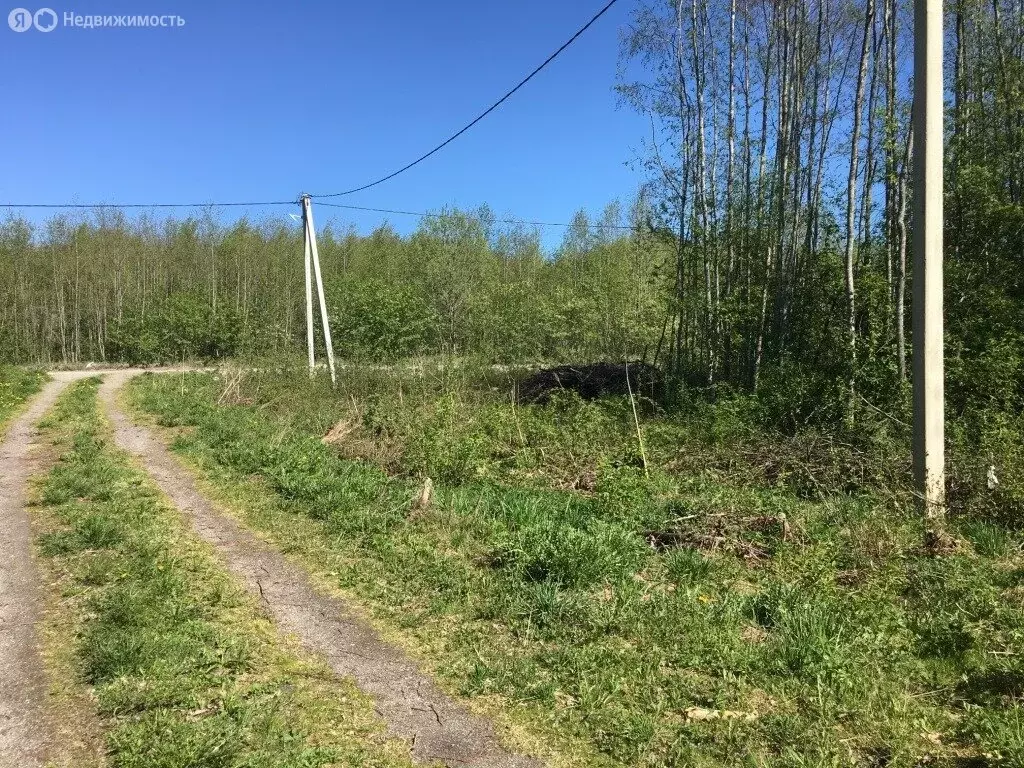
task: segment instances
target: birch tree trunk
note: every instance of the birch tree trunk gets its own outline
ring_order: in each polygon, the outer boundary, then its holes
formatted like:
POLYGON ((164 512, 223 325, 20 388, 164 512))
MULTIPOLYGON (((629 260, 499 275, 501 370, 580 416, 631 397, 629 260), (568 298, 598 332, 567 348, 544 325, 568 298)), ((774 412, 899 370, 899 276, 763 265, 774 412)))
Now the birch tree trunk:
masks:
POLYGON ((847 189, 845 270, 847 305, 849 378, 848 383, 848 404, 847 421, 852 423, 856 401, 857 339, 855 269, 856 241, 856 200, 860 137, 870 38, 874 15, 874 0, 868 0, 866 12, 853 110, 853 123, 850 147, 850 160, 847 189))

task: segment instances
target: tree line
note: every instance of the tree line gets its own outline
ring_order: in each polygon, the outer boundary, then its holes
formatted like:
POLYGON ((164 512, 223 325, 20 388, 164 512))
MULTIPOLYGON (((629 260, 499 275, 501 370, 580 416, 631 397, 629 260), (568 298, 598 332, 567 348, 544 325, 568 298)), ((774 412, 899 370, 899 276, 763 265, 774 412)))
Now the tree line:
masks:
MULTIPOLYGON (((580 212, 555 253, 544 253, 536 227, 499 224, 490 210, 441 212, 404 237, 385 224, 367 237, 329 226, 319 236, 339 354, 383 361, 421 354, 479 355, 497 362, 641 358, 661 365, 673 381, 714 394, 725 390, 777 397, 787 426, 848 420, 865 404, 899 414, 907 399, 912 274, 912 3, 907 0, 651 0, 640 5, 622 34, 622 75, 616 87, 624 102, 650 117, 650 136, 636 161, 646 180, 635 200, 610 207, 593 221, 580 212)), ((38 228, 13 215, 0 226, 0 351, 17 362, 162 361, 300 349, 304 331, 300 233, 296 227, 270 222, 219 223, 210 212, 182 220, 128 219, 119 211, 99 210, 84 218, 57 216, 38 228)), ((1024 0, 953 0, 947 4, 946 280, 948 391, 952 416, 993 408, 1004 414, 1024 408, 1024 0)))
MULTIPOLYGON (((613 203, 596 222, 578 212, 556 254, 544 254, 536 226, 496 224, 490 211, 447 211, 425 218, 413 234, 402 238, 386 223, 368 236, 326 227, 317 235, 337 353, 355 359, 390 361, 413 355, 477 355, 500 361, 637 357, 653 345, 666 302, 657 254, 625 221, 630 217, 613 203)), ((149 363, 299 351, 305 330, 301 229, 278 222, 218 224, 211 214, 180 220, 127 219, 120 211, 101 210, 83 217, 56 216, 38 229, 22 219, 10 216, 0 227, 0 350, 8 361, 77 364, 87 361, 149 363)))

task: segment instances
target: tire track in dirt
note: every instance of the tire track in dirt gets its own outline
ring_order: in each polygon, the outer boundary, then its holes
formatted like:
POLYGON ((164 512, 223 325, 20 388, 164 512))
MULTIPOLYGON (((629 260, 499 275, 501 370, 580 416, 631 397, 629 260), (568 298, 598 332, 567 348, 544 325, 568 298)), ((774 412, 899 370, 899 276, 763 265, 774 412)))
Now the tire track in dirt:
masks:
POLYGON ((386 643, 340 599, 319 594, 303 571, 218 509, 199 492, 190 473, 147 428, 134 424, 119 406, 116 392, 136 371, 108 372, 99 395, 112 423, 117 445, 134 455, 167 497, 188 517, 199 535, 214 546, 234 575, 258 597, 280 628, 297 636, 307 649, 324 657, 336 674, 354 679, 358 686, 375 700, 377 712, 386 723, 388 735, 408 740, 413 761, 420 763, 440 762, 448 766, 470 766, 474 768, 540 768, 540 761, 510 753, 501 746, 491 724, 457 704, 435 686, 402 651, 386 643))
POLYGON ((50 754, 53 736, 51 715, 48 709, 48 684, 40 650, 38 625, 44 606, 44 595, 39 582, 39 570, 34 558, 32 530, 26 504, 29 477, 47 471, 50 457, 40 450, 37 424, 69 383, 90 373, 55 373, 23 413, 12 422, 0 446, 0 598, 0 768, 33 768, 43 765, 50 754))

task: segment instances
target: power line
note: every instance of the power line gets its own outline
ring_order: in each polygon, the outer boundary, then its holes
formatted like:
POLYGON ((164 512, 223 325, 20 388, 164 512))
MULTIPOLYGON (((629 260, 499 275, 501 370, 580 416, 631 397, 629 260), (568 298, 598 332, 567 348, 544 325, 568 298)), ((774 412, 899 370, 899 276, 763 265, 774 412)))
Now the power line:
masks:
POLYGON ((438 145, 418 158, 399 169, 373 182, 341 192, 310 195, 314 198, 324 198, 344 196, 365 190, 385 182, 412 168, 433 155, 459 137, 496 109, 532 79, 574 42, 590 27, 610 9, 619 0, 611 0, 568 40, 514 87, 470 122, 438 145))
MULTIPOLYGON (((581 36, 619 0, 611 0, 542 63, 503 96, 471 121, 440 144, 407 165, 371 183, 342 192, 310 195, 314 198, 324 198, 344 196, 371 188, 387 181, 414 167, 439 151, 473 127, 507 100, 544 69, 581 36)), ((297 200, 282 201, 212 202, 186 203, 0 203, 0 208, 17 209, 129 209, 235 207, 288 206, 299 204, 297 200)), ((334 204, 334 207, 422 217, 435 217, 439 214, 348 206, 334 204)), ((565 223, 535 222, 520 222, 513 220, 498 220, 504 223, 516 223, 540 226, 572 226, 565 223)), ((626 229, 631 227, 611 226, 605 228, 626 229)), ((323 205, 333 205, 329 203, 319 203, 323 205)))
MULTIPOLYGON (((197 203, 134 203, 118 204, 114 203, 52 204, 38 204, 0 203, 0 208, 27 209, 127 209, 172 208, 235 207, 290 206, 299 204, 296 200, 284 201, 197 203)), ((413 216, 421 218, 441 218, 447 214, 358 206, 318 201, 317 205, 341 209, 397 215, 413 216)), ((570 227, 573 223, 535 221, 512 219, 494 219, 495 223, 516 224, 532 226, 570 227)), ((632 226, 618 225, 593 224, 597 228, 631 230, 632 226)))
MULTIPOLYGON (((348 205, 318 201, 317 205, 350 210, 400 215, 414 216, 422 218, 442 218, 447 214, 441 213, 417 212, 413 211, 378 208, 348 205)), ((494 223, 516 224, 534 226, 565 227, 572 227, 573 223, 557 222, 527 221, 512 219, 494 219, 494 223)), ((595 223, 592 227, 597 228, 627 230, 631 230, 635 227, 624 225, 610 225, 595 223)))
POLYGON ((69 203, 53 204, 40 204, 0 203, 0 207, 5 208, 30 209, 100 209, 104 208, 121 209, 166 208, 240 207, 280 206, 285 205, 293 206, 299 203, 295 200, 283 201, 226 202, 180 203, 93 203, 73 204, 69 203))

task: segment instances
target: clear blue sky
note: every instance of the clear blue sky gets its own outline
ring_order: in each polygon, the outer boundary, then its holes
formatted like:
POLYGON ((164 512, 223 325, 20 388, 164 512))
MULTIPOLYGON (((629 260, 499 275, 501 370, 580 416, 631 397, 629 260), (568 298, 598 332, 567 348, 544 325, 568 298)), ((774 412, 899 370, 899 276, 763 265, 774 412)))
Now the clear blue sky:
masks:
MULTIPOLYGON (((34 30, 20 34, 0 25, 0 64, 7 75, 0 139, 4 148, 0 184, 0 202, 127 202, 291 199, 301 191, 330 192, 360 185, 411 161, 474 116, 537 65, 603 5, 603 0, 520 0, 502 3, 437 0, 246 2, 83 0, 67 5, 50 2, 60 18, 67 11, 83 14, 178 14, 187 21, 183 28, 34 30)), ((648 129, 645 121, 617 102, 613 89, 618 58, 618 35, 636 0, 623 0, 526 87, 463 137, 408 173, 375 189, 339 200, 356 205, 417 210, 488 203, 499 215, 564 222, 581 206, 597 214, 612 199, 629 200, 641 178, 627 166, 648 129)), ((379 214, 331 213, 367 232, 383 219, 379 214)), ((415 220, 390 217, 402 232, 414 227, 415 220)), ((264 209, 252 213, 285 217, 285 210, 264 209)), ((557 242, 562 232, 555 230, 544 241, 557 242)))

